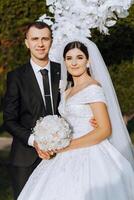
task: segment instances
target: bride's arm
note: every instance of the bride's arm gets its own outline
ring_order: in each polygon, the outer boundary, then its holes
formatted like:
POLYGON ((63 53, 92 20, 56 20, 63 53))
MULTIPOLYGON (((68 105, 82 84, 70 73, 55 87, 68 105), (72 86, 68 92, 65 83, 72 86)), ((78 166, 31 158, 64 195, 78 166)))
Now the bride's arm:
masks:
POLYGON ((98 125, 97 128, 83 136, 79 138, 73 139, 70 144, 69 146, 59 152, 62 152, 70 150, 84 147, 88 147, 99 143, 111 135, 111 126, 109 117, 107 109, 105 104, 100 102, 98 103, 99 102, 90 104, 90 106, 92 110, 94 117, 96 120, 98 125))

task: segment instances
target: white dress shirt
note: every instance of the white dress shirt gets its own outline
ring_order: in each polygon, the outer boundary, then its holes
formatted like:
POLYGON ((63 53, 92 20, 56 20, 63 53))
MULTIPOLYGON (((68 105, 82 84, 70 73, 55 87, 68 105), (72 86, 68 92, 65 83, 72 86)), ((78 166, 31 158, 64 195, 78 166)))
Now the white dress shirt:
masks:
MULTIPOLYGON (((31 59, 30 62, 34 72, 36 78, 41 92, 42 96, 45 106, 46 106, 44 91, 43 84, 43 80, 40 70, 47 69, 48 71, 49 82, 50 88, 50 92, 51 100, 53 115, 54 113, 53 99, 52 94, 51 80, 50 67, 50 62, 47 63, 49 64, 45 65, 47 66, 41 67, 38 65, 31 59)), ((28 143, 30 146, 33 146, 34 139, 34 135, 32 133, 29 138, 28 143)))

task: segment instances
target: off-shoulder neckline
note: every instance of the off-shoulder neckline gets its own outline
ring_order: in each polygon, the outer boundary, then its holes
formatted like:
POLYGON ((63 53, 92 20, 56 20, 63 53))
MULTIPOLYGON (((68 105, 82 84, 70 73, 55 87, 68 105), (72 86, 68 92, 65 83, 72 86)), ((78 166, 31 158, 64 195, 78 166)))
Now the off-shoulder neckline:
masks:
POLYGON ((64 95, 65 101, 67 101, 80 93, 84 91, 88 88, 92 86, 96 86, 100 88, 103 88, 98 84, 92 83, 94 84, 90 84, 85 87, 74 94, 72 96, 68 97, 66 96, 66 92, 65 90, 64 95))

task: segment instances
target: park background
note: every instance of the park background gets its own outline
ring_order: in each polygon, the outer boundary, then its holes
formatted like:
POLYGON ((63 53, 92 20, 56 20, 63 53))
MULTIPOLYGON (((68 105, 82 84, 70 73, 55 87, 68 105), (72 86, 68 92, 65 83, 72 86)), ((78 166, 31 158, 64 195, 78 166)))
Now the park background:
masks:
MULTIPOLYGON (((45 13, 50 14, 44 0, 13 0, 15 1, 7 0, 1 0, 0 7, 0 74, 0 200, 12 200, 12 196, 11 187, 10 181, 8 173, 8 156, 10 148, 11 136, 5 132, 3 125, 2 113, 3 107, 3 99, 6 87, 6 76, 8 72, 14 69, 29 60, 29 54, 24 44, 24 34, 25 28, 28 23, 38 19, 42 15, 45 13)), ((119 19, 117 23, 114 27, 110 28, 110 34, 106 36, 100 33, 96 30, 92 30, 92 39, 98 46, 102 54, 107 65, 113 81, 117 94, 123 115, 128 129, 133 142, 134 144, 134 6, 132 6, 129 11, 129 16, 123 19, 119 19)))

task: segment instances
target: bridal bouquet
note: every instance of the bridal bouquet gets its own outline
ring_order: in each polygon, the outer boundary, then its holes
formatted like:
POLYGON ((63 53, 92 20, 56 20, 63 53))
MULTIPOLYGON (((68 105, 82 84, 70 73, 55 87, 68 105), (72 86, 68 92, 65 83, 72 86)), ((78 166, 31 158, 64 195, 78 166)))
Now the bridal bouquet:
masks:
POLYGON ((33 132, 35 139, 40 149, 46 151, 51 150, 64 148, 64 147, 68 146, 72 138, 71 130, 68 123, 62 118, 57 116, 58 115, 49 115, 45 117, 40 119, 36 122, 36 126, 34 127, 33 132))

